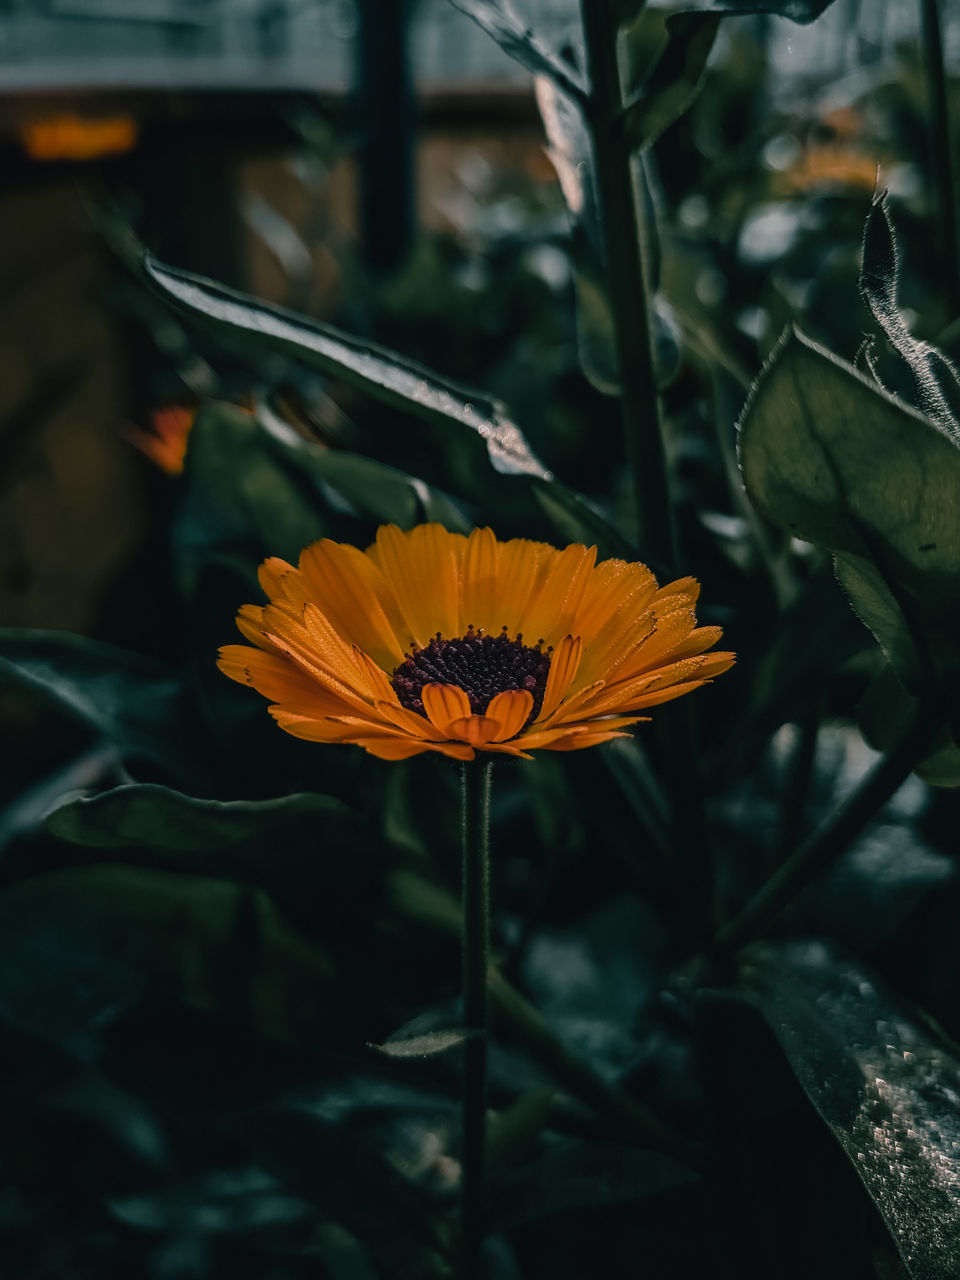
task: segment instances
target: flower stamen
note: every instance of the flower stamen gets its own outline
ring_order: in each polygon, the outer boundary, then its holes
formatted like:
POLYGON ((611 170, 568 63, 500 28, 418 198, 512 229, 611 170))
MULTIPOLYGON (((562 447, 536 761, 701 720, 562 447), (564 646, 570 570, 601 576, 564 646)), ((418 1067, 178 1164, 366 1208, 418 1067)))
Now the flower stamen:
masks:
POLYGON ((544 650, 542 640, 535 646, 524 645, 520 633, 511 638, 505 625, 499 635, 491 635, 470 625, 464 636, 446 639, 439 633, 423 648, 412 647, 404 661, 394 670, 391 682, 402 706, 421 715, 426 715, 422 699, 423 686, 432 683, 455 685, 465 692, 473 715, 483 715, 497 693, 514 690, 526 690, 532 694, 533 704, 528 723, 535 719, 541 708, 550 667, 551 647, 544 650))

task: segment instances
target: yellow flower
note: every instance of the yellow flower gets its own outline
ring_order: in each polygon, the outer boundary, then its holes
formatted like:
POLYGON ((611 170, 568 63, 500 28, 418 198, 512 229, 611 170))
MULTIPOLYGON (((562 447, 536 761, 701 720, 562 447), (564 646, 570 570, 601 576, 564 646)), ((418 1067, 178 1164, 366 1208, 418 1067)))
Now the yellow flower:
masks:
POLYGON ((531 749, 574 750, 608 741, 642 718, 635 712, 690 692, 733 665, 731 652, 704 653, 722 634, 718 627, 696 628, 697 581, 688 577, 661 587, 646 566, 613 559, 596 564, 596 549, 574 544, 562 549, 523 539, 499 542, 488 527, 454 535, 436 523, 406 531, 383 525, 367 552, 323 538, 302 551, 297 569, 277 557, 266 560, 258 575, 270 604, 242 606, 236 623, 253 646, 229 645, 220 650, 219 667, 230 678, 253 687, 274 703, 268 709, 282 729, 298 737, 322 743, 353 743, 384 759, 398 760, 431 750, 461 760, 472 760, 476 750, 525 757, 531 749))

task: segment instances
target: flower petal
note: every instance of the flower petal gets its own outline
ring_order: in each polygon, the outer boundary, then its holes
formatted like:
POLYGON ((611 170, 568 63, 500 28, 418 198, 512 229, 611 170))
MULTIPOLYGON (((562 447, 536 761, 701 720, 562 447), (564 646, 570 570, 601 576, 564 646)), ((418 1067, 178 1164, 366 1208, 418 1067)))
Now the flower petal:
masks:
POLYGON ((561 642, 552 655, 542 705, 537 719, 538 723, 549 719, 567 693, 579 667, 583 645, 580 638, 568 634, 561 642))
POLYGON ((470 700, 464 690, 455 685, 429 684, 422 688, 421 695, 424 708, 431 723, 444 736, 450 736, 450 726, 452 722, 471 716, 470 700))
POLYGON ((303 549, 300 558, 300 570, 311 597, 343 638, 356 644, 383 666, 393 670, 403 660, 405 649, 396 632, 396 626, 403 626, 402 616, 391 588, 376 565, 358 549, 325 538, 303 549))
POLYGON ((497 694, 490 702, 486 710, 484 718, 498 721, 499 728, 490 740, 494 742, 502 742, 515 737, 520 733, 529 718, 533 705, 533 696, 528 690, 509 690, 497 694))
POLYGON ((472 746, 480 746, 494 741, 497 737, 501 727, 500 722, 485 715, 474 714, 450 722, 447 727, 447 731, 451 737, 467 742, 472 746))
POLYGON ((464 536, 451 534, 440 524, 424 524, 405 534, 395 525, 382 526, 378 531, 376 544, 367 553, 391 585, 409 634, 398 637, 403 646, 409 638, 417 647, 424 647, 437 632, 448 638, 460 634, 458 553, 466 543, 464 536))
POLYGON ((324 716, 348 710, 349 704, 283 657, 241 645, 228 645, 221 648, 217 664, 220 670, 231 679, 250 686, 272 701, 295 705, 306 713, 324 716))

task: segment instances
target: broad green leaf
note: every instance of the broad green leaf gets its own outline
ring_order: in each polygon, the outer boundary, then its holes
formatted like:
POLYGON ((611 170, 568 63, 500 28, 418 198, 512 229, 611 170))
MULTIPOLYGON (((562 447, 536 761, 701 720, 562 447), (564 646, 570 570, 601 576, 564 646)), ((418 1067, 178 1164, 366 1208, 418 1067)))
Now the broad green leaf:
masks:
POLYGON ((890 216, 886 193, 872 205, 864 229, 860 290, 872 314, 883 330, 888 340, 909 368, 914 381, 920 406, 925 414, 955 443, 960 443, 960 383, 955 366, 936 347, 912 336, 897 303, 899 279, 899 257, 890 216))
POLYGON ((960 667, 956 628, 960 599, 960 451, 928 419, 872 384, 849 365, 794 331, 787 337, 755 383, 740 425, 741 464, 748 493, 764 515, 795 536, 833 550, 838 574, 859 616, 871 628, 907 687, 916 692, 953 691, 960 667))
POLYGON ((742 972, 743 991, 764 1016, 808 1098, 841 1147, 880 1212, 912 1280, 953 1280, 960 1272, 960 1114, 955 1103, 960 1090, 960 1062, 891 993, 853 961, 824 942, 801 942, 755 946, 744 956, 742 972))
POLYGON ((78 845, 104 849, 138 848, 161 851, 174 851, 200 855, 196 869, 202 870, 207 855, 250 843, 266 849, 280 840, 300 838, 329 853, 329 835, 335 832, 337 845, 343 843, 343 828, 356 837, 357 819, 345 805, 330 796, 301 793, 270 800, 225 802, 192 797, 156 784, 133 784, 121 786, 94 796, 69 799, 47 815, 47 827, 55 836, 78 845))
POLYGON ((171 304, 233 335, 244 335, 259 346, 280 351, 360 389, 381 402, 442 425, 455 425, 475 431, 486 443, 492 466, 501 473, 548 476, 542 464, 535 458, 518 427, 507 417, 503 405, 485 394, 446 380, 412 361, 325 324, 263 302, 192 273, 166 266, 146 255, 143 266, 146 277, 171 304))
POLYGON ((692 13, 682 12, 667 19, 667 44, 639 92, 624 108, 616 126, 630 150, 651 146, 676 119, 687 110, 698 92, 717 33, 721 15, 713 13, 692 13))
POLYGON ((449 0, 452 5, 470 17, 499 44, 503 50, 531 72, 548 76, 569 94, 581 98, 585 96, 585 86, 581 77, 574 67, 545 46, 515 12, 509 0, 449 0))
POLYGON ((181 675, 173 669, 138 654, 69 633, 28 629, 0 629, 0 686, 28 691, 89 727, 115 744, 124 758, 144 758, 158 763, 174 773, 191 773, 198 779, 207 777, 207 764, 197 747, 190 707, 181 675))

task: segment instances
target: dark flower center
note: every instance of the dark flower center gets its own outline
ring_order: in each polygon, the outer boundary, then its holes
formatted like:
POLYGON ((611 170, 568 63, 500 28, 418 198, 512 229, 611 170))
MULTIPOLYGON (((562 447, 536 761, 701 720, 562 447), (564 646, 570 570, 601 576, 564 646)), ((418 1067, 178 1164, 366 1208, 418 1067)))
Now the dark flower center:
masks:
POLYGON ((426 684, 435 683, 459 686, 468 696, 472 713, 483 715, 495 694, 510 690, 528 690, 533 696, 532 711, 527 723, 536 718, 542 705, 550 664, 551 648, 544 650, 542 639, 534 646, 524 645, 521 633, 511 640, 505 626, 499 635, 492 635, 476 630, 471 624, 465 636, 445 640, 439 632, 424 648, 414 648, 393 672, 392 684, 400 702, 407 709, 425 716, 421 691, 426 684))

